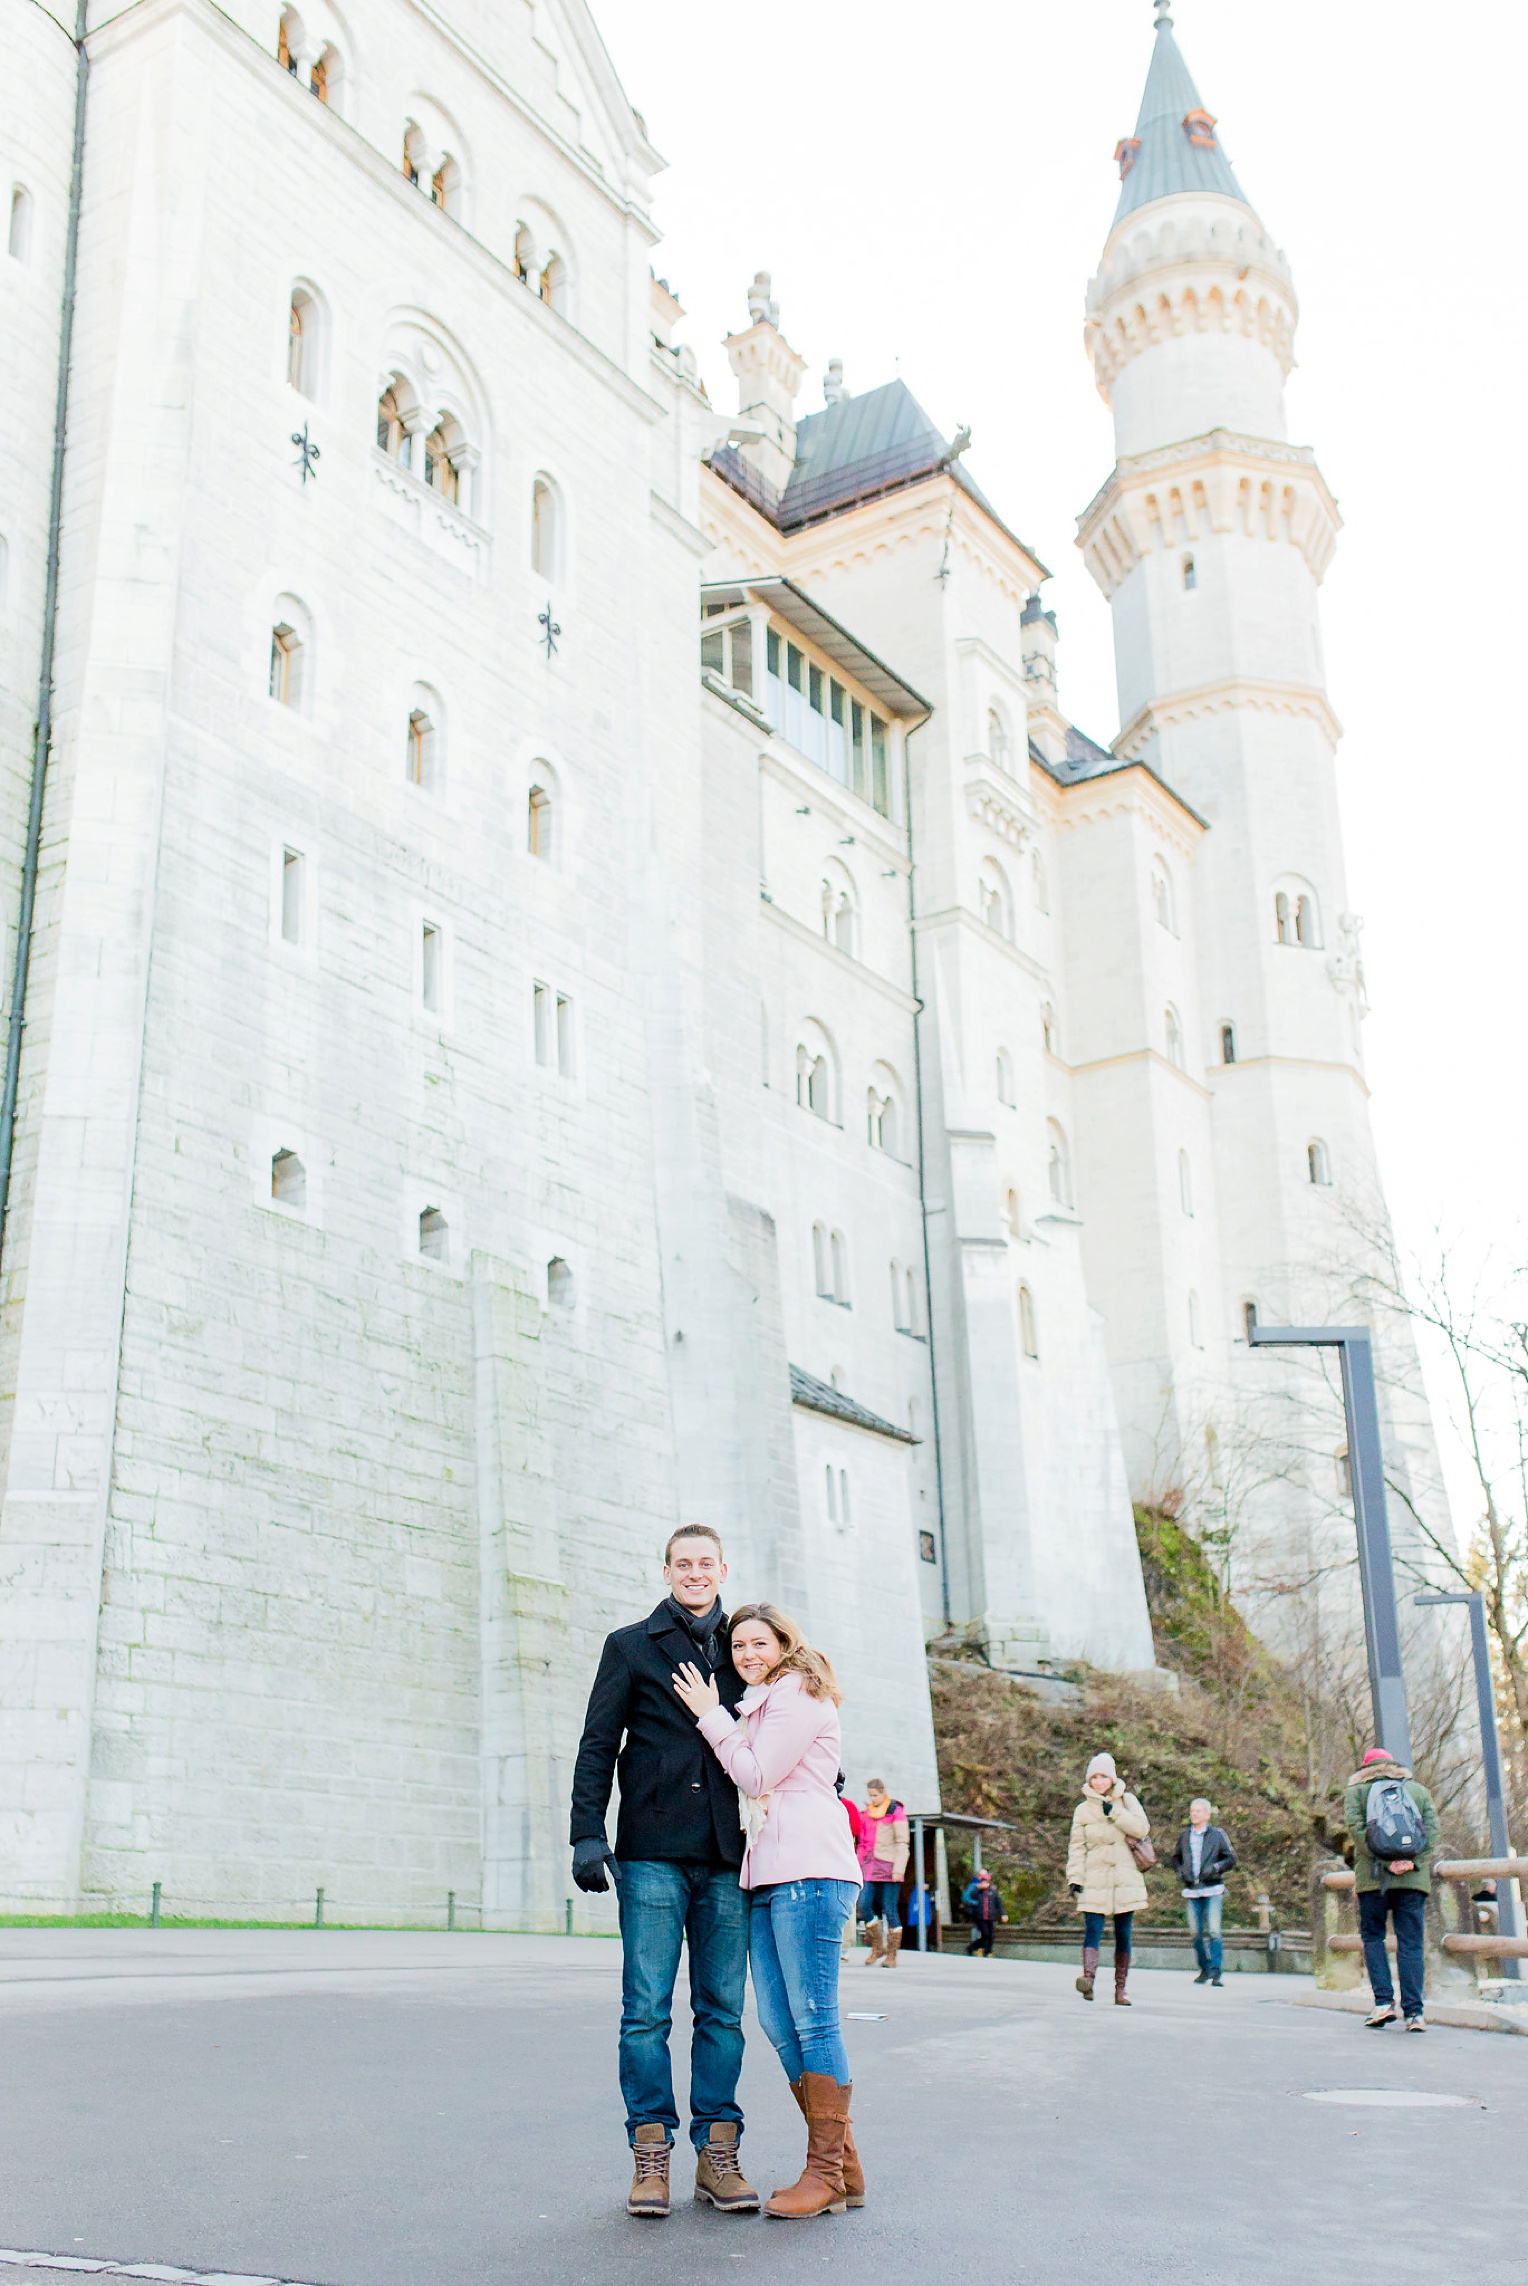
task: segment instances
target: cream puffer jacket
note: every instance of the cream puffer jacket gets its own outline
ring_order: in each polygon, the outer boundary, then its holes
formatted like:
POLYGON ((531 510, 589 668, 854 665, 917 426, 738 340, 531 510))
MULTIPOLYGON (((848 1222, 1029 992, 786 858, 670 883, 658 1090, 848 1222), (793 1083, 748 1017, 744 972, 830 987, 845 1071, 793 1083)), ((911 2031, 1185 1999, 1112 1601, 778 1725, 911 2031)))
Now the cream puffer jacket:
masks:
POLYGON ((1073 1814, 1066 1872, 1067 1883, 1081 1885, 1081 1895, 1073 1901, 1077 1911, 1113 1914, 1137 1910, 1148 1902, 1144 1879, 1130 1852, 1129 1839, 1142 1839, 1149 1834, 1149 1821, 1137 1798, 1117 1779, 1106 1798, 1086 1791, 1073 1814))

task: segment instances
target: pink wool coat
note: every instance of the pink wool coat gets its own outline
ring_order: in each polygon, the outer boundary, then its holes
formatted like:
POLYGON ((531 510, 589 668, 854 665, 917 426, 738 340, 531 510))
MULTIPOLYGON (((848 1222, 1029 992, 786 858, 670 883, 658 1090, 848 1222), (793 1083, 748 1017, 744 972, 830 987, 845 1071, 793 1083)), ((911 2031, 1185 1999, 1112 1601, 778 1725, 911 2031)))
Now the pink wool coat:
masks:
POLYGON ((798 1674, 788 1673, 769 1685, 750 1686, 738 1703, 737 1719, 720 1707, 702 1717, 698 1727, 745 1798, 765 1804, 764 1822, 746 1848, 739 1880, 744 1890, 808 1878, 839 1879, 859 1884, 860 1870, 847 1817, 835 1785, 842 1752, 838 1711, 830 1699, 809 1696, 798 1674))

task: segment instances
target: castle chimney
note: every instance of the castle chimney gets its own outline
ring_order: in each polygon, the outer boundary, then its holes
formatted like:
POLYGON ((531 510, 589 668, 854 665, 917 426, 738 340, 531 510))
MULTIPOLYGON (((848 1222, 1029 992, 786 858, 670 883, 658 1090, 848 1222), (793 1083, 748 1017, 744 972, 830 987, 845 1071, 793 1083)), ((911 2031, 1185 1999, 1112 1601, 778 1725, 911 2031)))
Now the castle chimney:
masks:
POLYGON ((744 456, 776 490, 783 490, 795 465, 796 435, 793 407, 806 371, 805 362, 789 345, 778 330, 779 306, 772 297, 770 273, 758 272, 747 297, 752 324, 746 332, 726 338, 725 347, 739 386, 739 414, 762 427, 762 437, 741 447, 744 456))

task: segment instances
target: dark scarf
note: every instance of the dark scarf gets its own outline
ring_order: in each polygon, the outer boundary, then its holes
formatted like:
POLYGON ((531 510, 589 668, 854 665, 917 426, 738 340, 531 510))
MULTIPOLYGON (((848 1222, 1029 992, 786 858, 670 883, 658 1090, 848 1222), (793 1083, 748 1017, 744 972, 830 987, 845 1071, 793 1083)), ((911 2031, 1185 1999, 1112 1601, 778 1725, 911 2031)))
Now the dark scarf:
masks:
POLYGON ((714 1673, 721 1662, 721 1649, 726 1627, 726 1619, 719 1596, 707 1613, 697 1615, 691 1612, 670 1595, 665 1599, 668 1609, 699 1650, 708 1669, 714 1673))

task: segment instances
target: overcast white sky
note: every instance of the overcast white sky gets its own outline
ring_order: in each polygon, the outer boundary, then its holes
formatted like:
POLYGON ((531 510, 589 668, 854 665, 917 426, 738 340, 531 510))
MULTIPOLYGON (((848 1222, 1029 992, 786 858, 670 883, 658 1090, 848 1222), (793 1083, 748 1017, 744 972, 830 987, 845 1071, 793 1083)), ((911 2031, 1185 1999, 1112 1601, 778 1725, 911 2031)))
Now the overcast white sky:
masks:
MULTIPOLYGON (((1302 313, 1289 400, 1291 438, 1313 445, 1347 522, 1322 598, 1331 695, 1346 732, 1339 759, 1351 907, 1363 915, 1370 996, 1366 1049, 1383 1170, 1403 1241, 1424 1250, 1438 1224, 1476 1246, 1520 1233, 1528 1089, 1519 1002, 1528 809, 1521 716, 1524 542, 1516 525, 1528 302, 1522 290, 1524 9, 1502 0, 1178 0, 1175 32, 1248 198, 1292 262, 1302 313)), ((944 431, 972 424, 971 472, 1056 575, 1045 594, 1060 618, 1062 706, 1101 741, 1117 729, 1108 613, 1074 549, 1075 519, 1112 466, 1111 426, 1081 347, 1083 293, 1106 238, 1118 189, 1111 151, 1132 128, 1152 45, 1152 0, 982 0, 937 12, 910 0, 775 0, 765 13, 696 0, 593 0, 601 31, 670 171, 659 179, 657 268, 677 290, 714 401, 736 402, 719 339, 747 323, 745 291, 756 267, 771 269, 785 335, 810 362, 800 410, 820 405, 819 375, 837 354, 855 391, 900 374, 944 431)))

